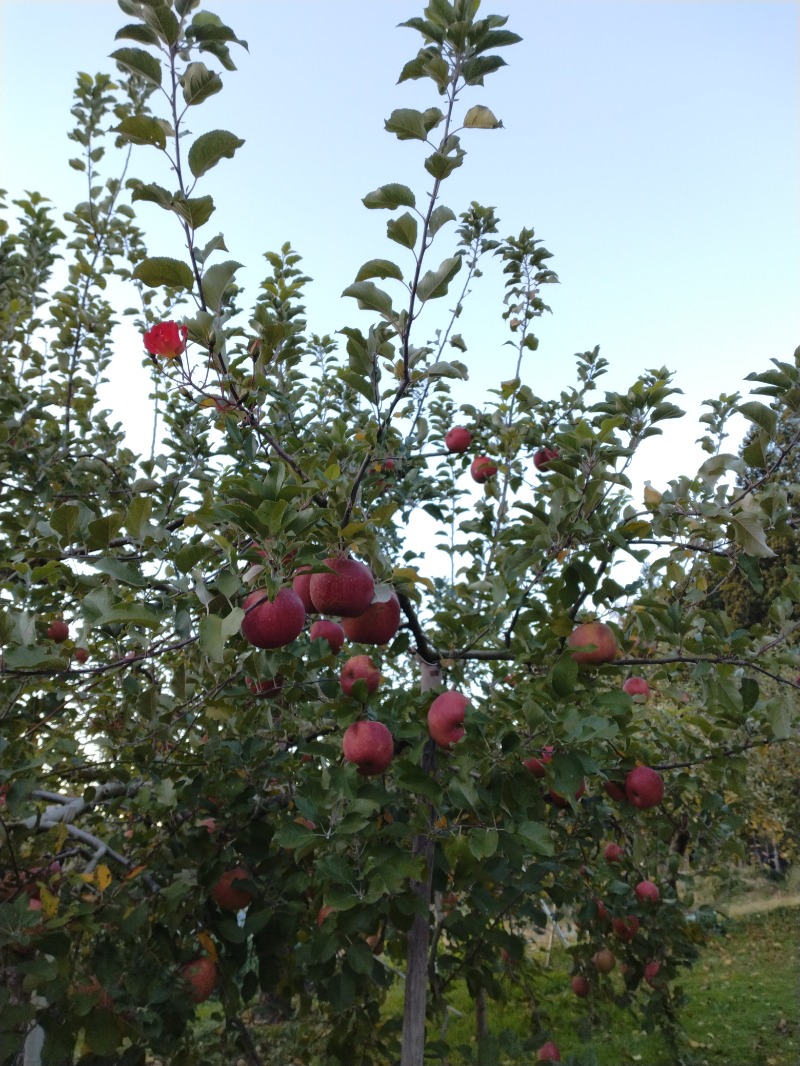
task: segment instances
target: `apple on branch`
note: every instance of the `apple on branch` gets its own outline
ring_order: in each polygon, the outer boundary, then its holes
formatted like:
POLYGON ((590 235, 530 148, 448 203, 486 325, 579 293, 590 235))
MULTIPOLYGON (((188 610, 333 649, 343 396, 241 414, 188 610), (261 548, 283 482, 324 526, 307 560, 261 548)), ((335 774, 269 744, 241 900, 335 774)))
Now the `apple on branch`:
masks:
POLYGON ((658 902, 660 899, 660 891, 657 885, 653 882, 649 880, 643 880, 636 885, 634 891, 637 898, 640 902, 658 902))
POLYGON ((547 470, 552 460, 559 458, 559 452, 557 448, 542 447, 535 452, 533 458, 534 465, 538 471, 547 470))
POLYGON ((642 697, 638 702, 646 702, 650 694, 650 686, 647 681, 643 678, 635 676, 631 676, 623 684, 623 691, 632 697, 642 697))
POLYGON ((572 651, 572 656, 575 662, 580 665, 599 665, 613 661, 617 653, 617 641, 613 630, 605 623, 597 621, 592 621, 577 625, 567 639, 567 645, 572 651))
POLYGON ((626 797, 633 806, 642 809, 649 809, 657 806, 662 802, 664 794, 664 783, 660 774, 654 769, 644 766, 637 766, 628 773, 625 784, 626 797))
POLYGON ((558 1046, 552 1041, 548 1041, 537 1050, 536 1061, 545 1063, 552 1062, 561 1062, 561 1056, 558 1046))
POLYGON ((310 579, 309 588, 310 597, 315 609, 323 614, 333 614, 345 618, 357 617, 365 612, 373 600, 375 589, 373 574, 366 565, 350 558, 330 557, 324 560, 324 564, 331 572, 322 572, 313 574, 310 579))
POLYGON ((394 740, 388 728, 381 721, 363 720, 351 724, 344 733, 342 745, 345 760, 356 764, 360 773, 366 776, 373 776, 383 773, 392 761, 394 754, 394 740))
POLYGON ((387 585, 378 585, 371 603, 363 613, 355 617, 344 618, 342 625, 344 633, 350 641, 372 645, 383 645, 389 643, 400 629, 401 611, 399 600, 395 592, 387 585))
POLYGON ((243 867, 235 867, 223 873, 211 889, 211 895, 221 910, 237 912, 247 907, 253 899, 253 892, 246 886, 251 880, 251 875, 248 870, 243 867))
POLYGON ((341 672, 340 684, 343 691, 348 696, 352 695, 355 683, 360 680, 364 680, 369 694, 374 693, 379 686, 381 678, 379 669, 367 655, 356 655, 347 660, 341 672))
POLYGON ((273 601, 265 590, 257 590, 249 594, 243 602, 245 616, 241 624, 241 633, 253 646, 264 649, 271 649, 285 646, 295 640, 305 626, 305 609, 299 596, 291 588, 285 587, 279 590, 273 601))
POLYGON ((498 469, 488 456, 478 456, 471 462, 470 471, 473 480, 480 484, 484 483, 492 478, 496 475, 498 469))
POLYGON ((445 446, 448 452, 453 453, 462 453, 469 449, 472 439, 472 434, 464 427, 457 426, 450 429, 445 436, 445 446))
POLYGON ((215 964, 210 957, 203 956, 193 960, 182 967, 181 976, 188 985, 192 1002, 198 1004, 207 1000, 213 992, 217 981, 217 972, 215 964))
POLYGON ((343 627, 339 623, 326 619, 321 619, 312 623, 309 634, 311 640, 321 639, 327 641, 332 654, 338 654, 344 644, 345 634, 343 627))
POLYGON ((435 698, 428 711, 428 725, 430 735, 437 745, 444 748, 448 748, 462 738, 465 734, 464 722, 465 710, 469 703, 468 698, 456 690, 449 690, 442 693, 435 698))

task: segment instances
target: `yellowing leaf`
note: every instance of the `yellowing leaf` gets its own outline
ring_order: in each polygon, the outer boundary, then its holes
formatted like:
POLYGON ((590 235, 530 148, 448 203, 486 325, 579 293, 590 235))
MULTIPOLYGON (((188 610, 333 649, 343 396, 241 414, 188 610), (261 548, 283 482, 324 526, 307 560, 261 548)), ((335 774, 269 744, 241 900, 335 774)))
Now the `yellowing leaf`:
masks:
POLYGON ((219 956, 215 945, 210 935, 207 932, 203 931, 198 934, 197 938, 199 942, 205 950, 213 962, 217 964, 219 956))
POLYGON ((59 897, 48 890, 45 885, 41 885, 39 892, 43 912, 47 918, 52 918, 56 916, 59 906, 59 897))
POLYGON ((426 586, 430 591, 434 591, 434 586, 432 581, 428 578, 420 575, 418 571, 410 567, 397 567, 393 569, 392 576, 393 580, 400 582, 404 581, 413 584, 417 583, 426 586))

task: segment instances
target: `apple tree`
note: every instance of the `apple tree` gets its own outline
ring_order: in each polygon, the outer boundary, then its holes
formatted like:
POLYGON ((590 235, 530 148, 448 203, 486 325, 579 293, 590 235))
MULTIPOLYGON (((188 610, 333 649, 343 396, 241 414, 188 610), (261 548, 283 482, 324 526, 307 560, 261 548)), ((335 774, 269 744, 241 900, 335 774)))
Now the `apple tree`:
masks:
POLYGON ((505 238, 493 207, 447 203, 448 178, 501 122, 484 101, 485 83, 518 39, 500 15, 479 16, 479 0, 433 0, 407 23, 419 46, 399 75, 429 87, 427 109, 396 108, 385 129, 420 154, 416 186, 390 181, 362 195, 377 254, 342 284, 349 324, 331 333, 311 333, 305 318, 302 258, 289 244, 266 254, 267 273, 253 300, 236 281, 241 265, 209 224, 216 206, 203 181, 215 165, 234 166, 241 139, 226 129, 202 129, 202 103, 221 91, 243 40, 197 0, 118 0, 125 18, 113 56, 120 76, 78 77, 72 167, 86 174, 87 198, 57 224, 45 198, 32 193, 7 205, 0 235, 2 704, 0 708, 0 1062, 197 1063, 199 1046, 264 1062, 245 1012, 259 1001, 286 1017, 308 1018, 306 1060, 421 1065, 424 1055, 447 1054, 445 1011, 457 982, 475 999, 479 1052, 526 1060, 554 1043, 589 1064, 608 1002, 624 1003, 678 1041, 679 971, 692 963, 715 912, 693 905, 692 878, 734 853, 750 751, 789 737, 795 728, 797 567, 792 561, 765 620, 739 625, 714 597, 734 573, 757 588, 771 537, 792 530, 790 496, 781 473, 791 449, 770 450, 782 420, 800 409, 799 355, 752 376, 760 399, 713 401, 703 421, 708 458, 699 470, 634 499, 630 464, 680 411, 668 369, 646 369, 622 392, 601 390, 607 364, 597 346, 578 355, 556 398, 540 397, 529 383, 552 257, 531 227, 505 238), (543 1002, 525 1039, 489 1031, 485 1000, 503 995, 508 964, 540 965, 527 949, 529 932, 565 918, 574 923, 573 988, 586 1002, 585 1026, 570 1034, 543 1002), (98 397, 101 383, 120 369, 115 330, 123 314, 135 319, 152 379, 153 454, 134 456, 98 397), (461 311, 491 269, 505 282, 496 339, 515 350, 514 376, 466 403, 471 340, 457 332, 461 311), (767 462, 758 476, 721 447, 732 412, 748 418, 767 462), (386 992, 403 979, 404 1015, 385 1009, 386 992))

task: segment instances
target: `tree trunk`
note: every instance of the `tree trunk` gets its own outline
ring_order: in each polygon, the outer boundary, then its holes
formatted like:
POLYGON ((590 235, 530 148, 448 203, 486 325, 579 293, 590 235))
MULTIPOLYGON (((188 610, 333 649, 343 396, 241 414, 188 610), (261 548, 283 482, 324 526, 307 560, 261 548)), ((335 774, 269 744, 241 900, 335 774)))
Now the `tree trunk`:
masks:
MULTIPOLYGON (((434 842, 430 834, 418 834, 413 840, 412 855, 424 857, 426 875, 423 880, 411 882, 412 891, 424 903, 424 912, 415 915, 407 939, 406 975, 401 1059, 400 1066, 424 1066, 425 1028, 428 988, 428 955, 430 939, 430 904, 432 896, 434 842)), ((441 677, 438 664, 430 665, 417 656, 421 671, 420 691, 428 691, 438 686, 441 677)), ((423 768, 429 772, 433 769, 435 745, 429 740, 423 755, 423 768)), ((429 826, 433 825, 433 809, 429 808, 429 826)))

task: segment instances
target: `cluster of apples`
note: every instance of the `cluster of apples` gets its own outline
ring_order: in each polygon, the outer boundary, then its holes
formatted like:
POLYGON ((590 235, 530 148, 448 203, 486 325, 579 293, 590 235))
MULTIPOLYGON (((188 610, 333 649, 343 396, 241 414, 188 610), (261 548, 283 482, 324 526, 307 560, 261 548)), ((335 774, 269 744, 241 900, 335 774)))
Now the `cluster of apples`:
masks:
MULTIPOLYGON (((470 467, 470 474, 474 481, 483 485, 497 474, 498 467, 487 455, 481 455, 474 458, 470 467)), ((464 453, 469 447, 472 440, 472 434, 465 427, 457 426, 450 429, 445 436, 445 445, 449 453, 464 453)), ((533 459, 536 469, 540 471, 546 470, 554 459, 558 458, 559 453, 557 448, 542 447, 534 453, 533 459)))
MULTIPOLYGON (((237 913, 249 906, 255 896, 252 890, 252 874, 244 867, 238 866, 225 871, 211 888, 211 897, 221 910, 230 913, 237 913)), ((204 1002, 210 997, 216 986, 218 976, 216 962, 209 955, 199 955, 181 967, 181 977, 188 987, 191 1000, 196 1004, 204 1002)))

